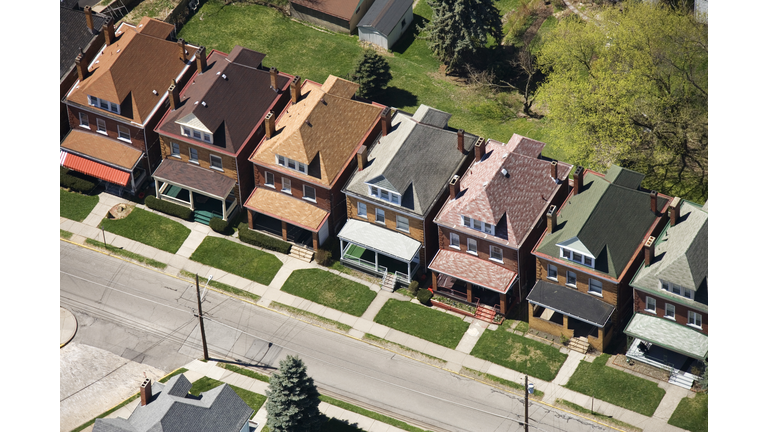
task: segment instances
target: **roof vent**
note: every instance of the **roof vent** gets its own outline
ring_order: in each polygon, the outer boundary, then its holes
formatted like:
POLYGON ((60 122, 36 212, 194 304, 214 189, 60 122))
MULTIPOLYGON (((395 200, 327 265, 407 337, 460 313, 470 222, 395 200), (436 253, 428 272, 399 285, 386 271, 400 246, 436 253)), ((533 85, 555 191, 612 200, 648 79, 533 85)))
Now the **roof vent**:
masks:
POLYGON ((508 175, 508 171, 504 168, 502 168, 501 170, 502 176, 503 174, 506 178, 508 175))
POLYGON ((487 180, 486 182, 483 182, 482 186, 485 188, 488 184, 487 180))
POLYGON ((152 91, 154 95, 158 95, 158 94, 157 90, 155 90, 153 89, 152 91))
POLYGON ((222 74, 221 77, 225 80, 227 80, 227 78, 226 74, 222 74))
POLYGON ((219 71, 218 70, 217 75, 220 75, 221 73, 221 71, 219 71))
POLYGON ((204 101, 201 102, 202 106, 207 107, 207 103, 204 101))
POLYGON ((194 105, 195 104, 196 106, 199 102, 200 101, 195 101, 194 105))

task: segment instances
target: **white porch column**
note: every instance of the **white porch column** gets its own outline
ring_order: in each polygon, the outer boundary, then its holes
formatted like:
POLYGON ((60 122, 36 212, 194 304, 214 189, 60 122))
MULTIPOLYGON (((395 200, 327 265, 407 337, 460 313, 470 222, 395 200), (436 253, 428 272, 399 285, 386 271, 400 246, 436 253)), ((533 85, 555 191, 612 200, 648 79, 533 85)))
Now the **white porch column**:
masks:
POLYGON ((194 205, 194 192, 191 190, 189 190, 189 200, 190 208, 193 212, 195 210, 194 205))
POLYGON ((411 278, 412 272, 412 267, 411 265, 413 261, 412 261, 407 264, 408 272, 408 279, 409 281, 412 280, 412 276, 411 278))
POLYGON ((156 198, 162 201, 161 194, 162 196, 159 185, 159 181, 156 179, 154 179, 156 194, 156 198))
POLYGON ((226 203, 226 199, 225 197, 222 201, 222 219, 225 221, 227 221, 227 212, 226 203))
POLYGON ((344 258, 344 243, 342 239, 339 239, 340 243, 340 260, 344 258))
POLYGON ((378 264, 378 252, 375 252, 375 268, 377 272, 379 271, 378 264))

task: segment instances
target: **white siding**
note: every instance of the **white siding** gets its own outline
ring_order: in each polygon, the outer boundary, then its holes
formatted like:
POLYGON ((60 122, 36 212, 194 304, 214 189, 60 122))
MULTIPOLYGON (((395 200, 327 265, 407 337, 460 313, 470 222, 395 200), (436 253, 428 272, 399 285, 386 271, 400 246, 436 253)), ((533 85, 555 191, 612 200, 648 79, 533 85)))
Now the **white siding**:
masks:
POLYGON ((318 245, 322 245, 328 237, 329 235, 328 219, 326 219, 326 221, 321 228, 318 233, 318 245))

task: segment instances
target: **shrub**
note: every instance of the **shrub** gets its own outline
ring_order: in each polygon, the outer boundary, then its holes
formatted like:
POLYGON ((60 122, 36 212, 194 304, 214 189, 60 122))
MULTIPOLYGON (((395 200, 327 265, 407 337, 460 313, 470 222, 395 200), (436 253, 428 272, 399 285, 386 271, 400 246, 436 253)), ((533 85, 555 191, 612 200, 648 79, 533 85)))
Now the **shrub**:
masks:
POLYGON ((275 251, 286 254, 290 253, 291 244, 281 240, 276 239, 255 231, 249 229, 247 223, 241 223, 238 228, 238 236, 241 241, 266 249, 275 251))
POLYGON ((230 222, 229 222, 217 217, 212 217, 209 222, 209 226, 215 231, 222 234, 228 235, 232 233, 232 231, 230 228, 230 222))
POLYGON ((332 259, 332 255, 331 251, 324 249, 318 249, 315 254, 315 260, 318 264, 328 267, 331 263, 332 259))
POLYGON ((422 304, 426 305, 430 305, 431 303, 431 299, 433 296, 433 292, 427 289, 422 289, 418 291, 417 298, 422 304))
POLYGON ((409 284, 408 289, 411 294, 415 295, 418 293, 419 287, 419 282, 416 280, 414 280, 409 284))
POLYGON ((150 195, 145 198, 145 204, 148 208, 180 218, 186 220, 190 220, 193 214, 192 210, 186 207, 169 202, 157 199, 154 195, 150 195))
POLYGON ((60 185, 63 187, 72 191, 83 193, 87 193, 91 191, 96 187, 96 183, 76 176, 71 174, 67 169, 62 167, 60 171, 60 185))

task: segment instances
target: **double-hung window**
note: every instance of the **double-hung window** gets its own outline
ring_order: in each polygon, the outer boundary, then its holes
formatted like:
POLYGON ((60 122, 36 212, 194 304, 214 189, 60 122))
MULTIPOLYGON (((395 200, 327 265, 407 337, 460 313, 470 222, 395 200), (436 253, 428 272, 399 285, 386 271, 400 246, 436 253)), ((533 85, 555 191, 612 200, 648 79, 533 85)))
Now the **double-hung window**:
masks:
POLYGON ((472 238, 468 238, 467 241, 467 252, 472 254, 477 255, 477 244, 476 240, 472 238))
POLYGON ((362 202, 358 202, 357 205, 357 216, 364 218, 367 218, 367 206, 366 204, 362 202))
POLYGON ((221 157, 215 155, 211 155, 210 158, 210 168, 218 170, 223 171, 223 168, 222 161, 221 157))
POLYGON ((314 188, 310 186, 304 184, 303 189, 304 194, 303 197, 305 199, 314 202, 316 201, 316 193, 314 188))
POLYGON ((270 172, 266 172, 265 170, 265 185, 273 188, 275 187, 274 182, 274 174, 270 172))
POLYGON ((282 177, 281 191, 286 193, 291 194, 291 182, 290 178, 282 177))
POLYGON ((400 196, 398 193, 379 188, 380 187, 370 186, 369 184, 369 192, 370 196, 398 205, 400 205, 400 196))
POLYGON ((670 303, 665 303, 665 308, 664 317, 669 318, 674 320, 675 318, 675 305, 670 303))
POLYGON ((90 128, 90 126, 87 114, 80 112, 79 115, 79 124, 81 127, 90 128))
POLYGON ((197 149, 193 148, 191 148, 189 149, 190 157, 189 162, 196 163, 196 164, 199 163, 198 157, 198 153, 197 149))
POLYGON ((409 232, 409 222, 407 218, 403 216, 397 215, 396 216, 396 221, 397 229, 402 231, 409 232))
POLYGON ((296 161, 281 155, 276 155, 276 161, 278 165, 294 170, 298 171, 304 174, 308 173, 307 165, 301 162, 296 161))
POLYGON ((648 296, 646 296, 645 312, 646 311, 655 314, 656 312, 656 299, 652 297, 648 296))
POLYGON ((591 293, 597 295, 602 296, 602 282, 598 280, 594 279, 589 279, 589 293, 591 293))
POLYGON ((385 213, 383 209, 377 208, 375 209, 376 221, 378 223, 384 224, 385 222, 385 213))
POLYGON ((130 141, 130 132, 129 128, 119 125, 117 126, 118 132, 118 138, 123 140, 130 141))
POLYGON ((105 121, 103 119, 97 118, 97 132, 104 134, 107 134, 106 125, 105 121))
POLYGON ((109 101, 103 100, 97 97, 89 95, 88 97, 89 105, 119 114, 120 114, 119 104, 114 103, 109 101))
POLYGON ((576 287, 577 280, 576 273, 567 270, 566 275, 566 285, 574 287, 576 287))
POLYGON ((171 143, 171 156, 175 157, 180 158, 180 148, 178 143, 171 143))
POLYGON ((565 259, 579 263, 594 268, 594 263, 592 258, 581 253, 576 252, 562 247, 560 247, 560 256, 565 259))
POLYGON ((490 248, 490 254, 489 258, 494 261, 503 262, 503 252, 501 248, 493 245, 491 245, 490 248))
POLYGON ((450 233, 450 242, 449 246, 456 249, 460 249, 460 238, 458 234, 454 233, 450 233))
POLYGON ((461 216, 463 226, 492 235, 495 235, 495 226, 489 223, 483 222, 472 218, 467 216, 461 216))
POLYGON ((547 273, 547 278, 556 281, 558 280, 558 274, 557 267, 551 264, 548 264, 547 273))
POLYGON ((696 312, 692 311, 688 311, 688 325, 699 328, 703 327, 702 326, 702 315, 696 312))

